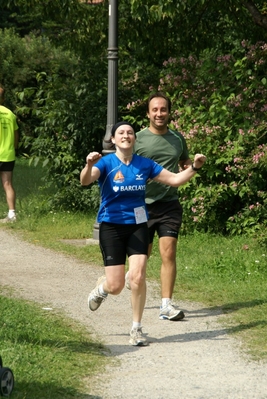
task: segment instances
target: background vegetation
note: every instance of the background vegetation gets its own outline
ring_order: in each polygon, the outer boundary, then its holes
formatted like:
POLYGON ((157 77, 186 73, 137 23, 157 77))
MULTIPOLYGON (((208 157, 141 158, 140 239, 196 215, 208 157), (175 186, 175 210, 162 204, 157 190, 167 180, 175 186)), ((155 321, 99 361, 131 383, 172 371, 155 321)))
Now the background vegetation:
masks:
MULTIPOLYGON (((176 298, 199 301, 210 307, 220 307, 224 313, 223 321, 233 334, 239 334, 246 349, 254 359, 266 358, 267 256, 266 199, 266 115, 267 1, 219 0, 213 3, 209 0, 119 0, 119 118, 128 118, 137 130, 146 125, 145 102, 150 92, 160 89, 166 91, 173 103, 171 125, 185 135, 192 155, 199 150, 207 155, 208 161, 201 173, 179 191, 185 213, 178 253, 178 280, 176 298)), ((15 184, 17 195, 18 223, 6 227, 32 242, 67 253, 89 262, 103 264, 98 246, 73 247, 61 241, 65 238, 86 238, 91 237, 99 200, 97 185, 84 190, 79 183, 79 174, 89 149, 102 150, 102 141, 105 131, 107 107, 107 67, 108 1, 93 7, 75 0, 2 0, 0 19, 0 83, 6 87, 6 105, 17 114, 20 130, 20 150, 15 172, 15 184)), ((17 373, 18 383, 15 394, 41 398, 49 379, 51 391, 47 397, 82 397, 83 385, 76 387, 85 367, 89 376, 93 371, 94 362, 103 367, 102 346, 92 343, 86 331, 73 329, 72 325, 52 314, 46 317, 31 305, 18 303, 1 291, 1 327, 1 355, 5 354, 4 363, 12 368, 18 360, 22 366, 17 373), (11 328, 17 319, 27 326, 26 332, 21 328, 11 328), (54 380, 59 368, 65 375, 58 374, 59 380, 54 380), (51 340, 44 342, 43 334, 51 336, 51 340), (24 366, 30 357, 31 367, 24 366), (91 357, 84 356, 84 348, 91 357), (40 357, 43 361, 40 371, 40 357)), ((148 268, 148 277, 159 279, 159 258, 156 244, 148 268)), ((0 212, 3 218, 6 214, 5 195, 0 190, 0 212)))
MULTIPOLYGON (((181 198, 185 212, 184 232, 198 231, 227 234, 253 234, 266 246, 266 102, 267 6, 265 1, 185 1, 119 0, 119 118, 128 118, 138 129, 146 125, 145 102, 149 92, 161 89, 166 91, 173 101, 171 127, 181 130, 187 139, 192 155, 200 150, 208 156, 208 162, 200 176, 181 189, 181 198)), ((50 208, 87 212, 98 207, 99 200, 97 187, 89 191, 79 186, 79 175, 87 152, 92 148, 101 152, 106 123, 108 6, 107 0, 97 6, 90 6, 75 0, 60 0, 40 2, 36 0, 3 0, 0 21, 0 80, 7 88, 7 104, 18 116, 21 135, 20 152, 36 164, 40 162, 45 166, 46 182, 57 188, 50 200, 50 208)))

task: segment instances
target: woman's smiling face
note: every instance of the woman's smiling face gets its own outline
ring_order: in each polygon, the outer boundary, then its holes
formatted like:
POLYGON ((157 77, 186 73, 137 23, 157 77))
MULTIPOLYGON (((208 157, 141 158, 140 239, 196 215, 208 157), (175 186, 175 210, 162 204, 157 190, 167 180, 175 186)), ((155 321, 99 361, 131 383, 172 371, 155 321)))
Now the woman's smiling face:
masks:
POLYGON ((126 124, 118 127, 114 134, 114 137, 112 137, 112 142, 118 147, 122 149, 126 149, 133 148, 135 141, 135 135, 134 131, 132 127, 126 124))

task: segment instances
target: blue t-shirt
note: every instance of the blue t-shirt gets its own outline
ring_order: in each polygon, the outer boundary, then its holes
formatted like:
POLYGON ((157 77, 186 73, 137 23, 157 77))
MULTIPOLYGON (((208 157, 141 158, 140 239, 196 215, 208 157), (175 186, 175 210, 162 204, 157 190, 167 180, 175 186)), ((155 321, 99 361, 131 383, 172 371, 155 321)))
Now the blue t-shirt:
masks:
POLYGON ((137 224, 134 208, 144 207, 147 217, 148 217, 145 204, 145 193, 147 180, 156 177, 163 169, 163 167, 150 159, 134 154, 131 163, 128 165, 124 164, 113 152, 101 158, 94 166, 100 170, 100 176, 98 180, 101 196, 101 202, 97 218, 97 223, 106 222, 120 224, 137 224))

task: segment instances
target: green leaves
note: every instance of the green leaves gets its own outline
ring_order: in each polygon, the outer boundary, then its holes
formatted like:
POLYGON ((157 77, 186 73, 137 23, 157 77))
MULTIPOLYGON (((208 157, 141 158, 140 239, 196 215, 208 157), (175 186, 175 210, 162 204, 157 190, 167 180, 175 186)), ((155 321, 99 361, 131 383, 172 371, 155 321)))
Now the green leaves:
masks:
MULTIPOLYGON (((256 27, 249 13, 240 1, 219 1, 147 0, 119 0, 119 115, 128 118, 137 128, 147 125, 145 102, 150 91, 161 89, 171 95, 173 114, 170 126, 181 131, 187 139, 191 154, 203 151, 209 159, 200 175, 180 190, 186 198, 184 202, 187 229, 211 229, 225 232, 227 220, 257 202, 265 206, 267 198, 258 196, 266 180, 266 101, 267 95, 266 60, 266 43, 256 41, 267 37, 266 32, 256 27), (192 214, 193 198, 200 203, 196 213, 192 214), (200 189, 196 198, 196 189, 200 189)), ((81 202, 78 181, 78 174, 86 154, 92 148, 101 152, 106 123, 107 105, 107 88, 108 2, 92 7, 80 4, 78 0, 57 0, 53 1, 19 0, 13 2, 3 0, 4 13, 0 18, 0 27, 14 25, 23 38, 11 31, 1 32, 0 65, 0 80, 10 88, 8 102, 19 118, 22 150, 31 155, 35 162, 43 162, 48 173, 47 180, 52 179, 59 189, 60 204, 80 207, 81 202), (29 35, 29 30, 34 30, 34 34, 29 35)), ((243 218, 236 218, 235 223, 242 223, 243 218)), ((262 214, 257 223, 263 223, 262 214)))
MULTIPOLYGON (((194 230, 207 231, 218 233, 231 233, 242 232, 254 234, 261 227, 266 229, 266 214, 262 210, 267 208, 266 196, 261 195, 266 190, 267 168, 266 106, 267 90, 264 77, 267 58, 267 47, 261 43, 251 46, 237 43, 235 48, 229 55, 206 50, 199 59, 193 56, 172 58, 165 61, 161 72, 160 87, 172 97, 172 116, 171 127, 183 132, 189 146, 191 157, 198 152, 203 152, 207 157, 207 161, 197 178, 185 186, 179 187, 180 197, 184 210, 184 223, 182 228, 187 232, 194 230)), ((132 113, 137 113, 134 105, 132 113)))

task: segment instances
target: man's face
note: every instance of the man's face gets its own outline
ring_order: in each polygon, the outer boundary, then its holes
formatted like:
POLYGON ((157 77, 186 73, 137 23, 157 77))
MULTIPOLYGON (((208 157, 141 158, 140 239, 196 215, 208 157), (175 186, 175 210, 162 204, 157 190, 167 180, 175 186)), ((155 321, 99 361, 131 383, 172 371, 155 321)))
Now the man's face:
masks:
POLYGON ((147 114, 148 117, 150 121, 150 127, 160 131, 165 130, 167 126, 169 118, 168 101, 163 98, 159 97, 155 97, 150 101, 149 106, 149 110, 147 114))

